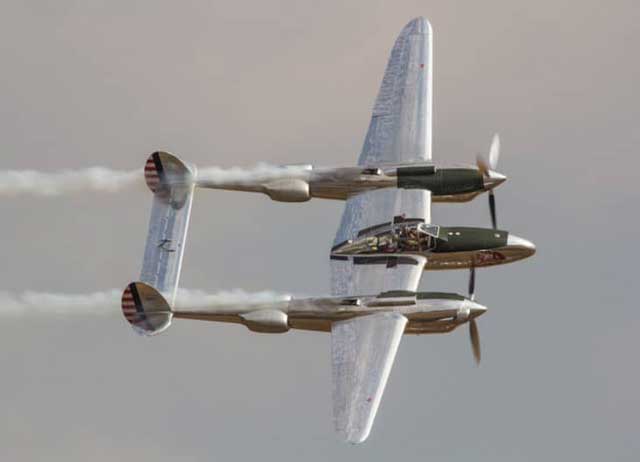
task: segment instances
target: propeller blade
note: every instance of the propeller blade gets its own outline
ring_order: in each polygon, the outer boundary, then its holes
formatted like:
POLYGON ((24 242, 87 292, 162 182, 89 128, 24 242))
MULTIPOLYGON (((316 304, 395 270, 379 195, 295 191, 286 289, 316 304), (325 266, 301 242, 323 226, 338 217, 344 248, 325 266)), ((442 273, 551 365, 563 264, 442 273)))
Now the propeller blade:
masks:
POLYGON ((496 170, 499 159, 500 153, 500 139, 498 134, 495 134, 492 141, 489 151, 488 158, 482 155, 478 154, 476 158, 476 164, 480 173, 484 176, 488 176, 491 170, 496 170))
POLYGON ((481 359, 481 351, 479 333, 476 321, 474 318, 469 321, 469 331, 471 344, 474 357, 476 364, 479 364, 481 359))
POLYGON ((476 163, 478 170, 481 175, 485 177, 488 176, 490 170, 489 165, 486 160, 482 155, 478 154, 476 158, 476 163))
POLYGON ((474 300, 475 298, 475 266, 471 266, 470 271, 469 284, 468 291, 469 299, 474 300))
POLYGON ((495 195, 493 191, 494 190, 490 190, 488 195, 489 201, 489 205, 491 218, 493 229, 497 229, 496 205, 495 199, 495 195))
POLYGON ((496 170, 500 154, 500 139, 497 133, 493 137, 489 152, 489 159, 488 163, 491 170, 496 170))

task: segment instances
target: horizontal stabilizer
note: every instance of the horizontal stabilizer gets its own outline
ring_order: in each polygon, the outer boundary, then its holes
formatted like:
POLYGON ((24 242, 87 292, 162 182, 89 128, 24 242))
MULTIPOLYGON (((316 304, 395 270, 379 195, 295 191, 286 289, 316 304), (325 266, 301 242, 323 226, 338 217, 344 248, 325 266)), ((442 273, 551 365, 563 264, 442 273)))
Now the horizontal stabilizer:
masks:
POLYGON ((194 187, 195 167, 189 166, 173 155, 165 152, 155 152, 148 158, 145 168, 145 179, 154 196, 140 280, 167 295, 169 304, 173 304, 178 284, 190 216, 194 187))
POLYGON ((122 310, 125 318, 138 333, 145 335, 153 335, 164 331, 170 326, 173 314, 170 307, 165 298, 154 288, 146 284, 139 282, 135 282, 128 285, 124 291, 122 297, 122 310))

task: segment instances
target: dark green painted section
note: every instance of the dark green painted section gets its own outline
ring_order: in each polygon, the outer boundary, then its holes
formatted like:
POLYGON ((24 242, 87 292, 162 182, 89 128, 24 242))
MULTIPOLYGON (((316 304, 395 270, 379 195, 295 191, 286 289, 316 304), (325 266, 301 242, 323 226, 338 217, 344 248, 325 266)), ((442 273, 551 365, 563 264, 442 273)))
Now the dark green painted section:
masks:
POLYGON ((428 299, 434 299, 457 300, 464 300, 466 297, 454 293, 436 292, 415 292, 403 290, 392 290, 394 291, 389 291, 379 294, 377 298, 388 298, 409 297, 416 296, 417 300, 428 299))
POLYGON ((410 297, 415 295, 415 292, 404 290, 393 290, 391 291, 383 292, 378 295, 377 298, 389 298, 406 297, 410 297))
POLYGON ((434 292, 417 292, 417 300, 428 299, 436 299, 457 300, 464 300, 466 297, 454 293, 434 292))
POLYGON ((433 167, 402 167, 397 169, 398 187, 405 189, 426 189, 431 191, 433 195, 452 195, 470 193, 483 190, 484 185, 482 176, 477 169, 461 168, 448 168, 435 170, 433 167))
POLYGON ((508 232, 503 230, 496 230, 489 228, 459 227, 441 227, 439 235, 442 239, 438 239, 434 251, 435 253, 454 252, 471 251, 496 248, 505 246, 507 242, 508 232))

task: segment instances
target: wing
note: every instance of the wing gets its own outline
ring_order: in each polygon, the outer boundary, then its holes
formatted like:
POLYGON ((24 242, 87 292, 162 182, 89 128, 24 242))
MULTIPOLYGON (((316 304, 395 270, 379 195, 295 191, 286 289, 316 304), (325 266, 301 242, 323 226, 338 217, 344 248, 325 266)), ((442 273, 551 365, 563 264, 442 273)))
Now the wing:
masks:
POLYGON ((358 165, 373 165, 381 163, 397 163, 431 161, 432 125, 432 31, 429 22, 424 18, 416 18, 406 25, 397 39, 391 53, 381 86, 373 109, 372 116, 358 165))
POLYGON ((397 313, 382 313, 349 319, 334 323, 331 331, 334 415, 336 430, 347 442, 356 443, 364 441, 369 434, 407 321, 405 317, 397 313))
POLYGON ((380 293, 394 290, 417 291, 427 259, 421 256, 414 256, 392 257, 383 256, 379 257, 365 257, 342 260, 331 260, 332 282, 332 294, 338 296, 376 295, 380 293))
MULTIPOLYGON (((332 256, 330 263, 332 294, 337 295, 371 295, 390 290, 405 290, 416 291, 427 259, 418 256, 349 258, 332 256)), ((399 219, 409 220, 414 219, 430 222, 430 214, 431 192, 426 190, 382 189, 368 192, 349 198, 346 203, 341 223, 334 241, 334 245, 356 237, 362 231, 375 226, 386 224, 399 219)))
MULTIPOLYGON (((432 58, 431 27, 426 19, 418 17, 405 26, 394 45, 374 108, 370 124, 358 165, 373 165, 383 163, 407 163, 431 160, 432 74, 432 58)), ((397 313, 380 313, 334 323, 332 327, 332 343, 334 416, 337 430, 348 442, 356 443, 364 441, 370 432, 407 320, 404 316, 397 313)), ((418 256, 401 257, 341 258, 331 260, 332 291, 334 295, 375 294, 387 290, 416 290, 426 259, 418 256)), ((358 233, 370 227, 401 219, 415 218, 430 222, 430 192, 418 190, 380 190, 365 193, 348 199, 334 244, 357 237, 358 233)))

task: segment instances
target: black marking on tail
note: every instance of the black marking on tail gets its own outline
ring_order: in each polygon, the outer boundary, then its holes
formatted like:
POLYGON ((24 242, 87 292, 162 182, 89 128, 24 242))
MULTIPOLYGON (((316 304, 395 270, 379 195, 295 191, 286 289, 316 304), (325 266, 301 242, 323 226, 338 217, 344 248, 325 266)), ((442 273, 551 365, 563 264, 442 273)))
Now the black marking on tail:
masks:
POLYGON ((129 288, 133 297, 134 303, 136 308, 136 312, 140 315, 144 315, 144 313, 142 305, 138 291, 135 283, 130 283, 129 288))
POLYGON ((135 325, 140 324, 144 324, 145 328, 150 331, 154 330, 152 325, 148 320, 147 315, 144 310, 144 309, 137 287, 135 283, 131 283, 129 286, 134 302, 136 310, 136 318, 133 323, 135 325))
POLYGON ((152 156, 153 156, 153 160, 156 168, 159 180, 161 185, 165 185, 166 181, 164 169, 163 165, 161 161, 160 154, 159 152, 154 152, 152 156))

